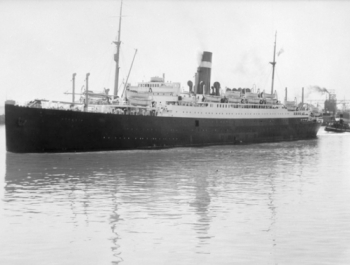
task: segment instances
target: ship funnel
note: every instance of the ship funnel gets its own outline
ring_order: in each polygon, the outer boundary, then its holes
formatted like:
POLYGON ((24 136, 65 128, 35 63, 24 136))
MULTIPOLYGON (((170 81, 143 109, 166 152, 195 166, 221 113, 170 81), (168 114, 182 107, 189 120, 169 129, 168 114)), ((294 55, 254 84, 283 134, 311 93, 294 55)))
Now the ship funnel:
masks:
POLYGON ((196 94, 210 94, 210 86, 211 70, 212 54, 213 53, 204 51, 202 55, 202 59, 199 66, 197 70, 196 89, 196 94))

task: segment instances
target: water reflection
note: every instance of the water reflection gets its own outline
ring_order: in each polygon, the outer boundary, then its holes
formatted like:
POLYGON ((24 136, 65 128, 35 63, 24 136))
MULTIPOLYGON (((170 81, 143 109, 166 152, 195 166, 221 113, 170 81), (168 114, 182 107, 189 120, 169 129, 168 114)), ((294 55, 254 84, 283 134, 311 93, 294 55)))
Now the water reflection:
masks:
POLYGON ((109 224, 111 233, 110 239, 113 258, 113 264, 118 264, 121 260, 118 242, 119 236, 116 228, 120 217, 118 213, 118 205, 116 196, 118 184, 118 178, 113 178, 111 172, 115 172, 115 167, 108 167, 114 164, 104 159, 97 161, 102 158, 103 154, 99 154, 98 157, 90 154, 77 154, 73 155, 65 154, 55 154, 51 155, 43 154, 35 154, 23 155, 8 153, 6 157, 6 180, 4 200, 6 202, 5 209, 10 212, 45 215, 49 218, 53 218, 59 216, 67 224, 71 223, 77 228, 85 224, 86 228, 90 226, 92 222, 103 222, 109 224), (105 170, 105 174, 100 174, 103 170, 105 170))
MULTIPOLYGON (((207 190, 209 185, 208 184, 207 176, 202 175, 198 174, 194 176, 195 197, 194 200, 190 205, 195 208, 194 209, 198 216, 198 217, 194 224, 194 230, 196 231, 198 240, 199 240, 197 247, 201 247, 202 244, 209 244, 208 240, 212 237, 208 235, 208 231, 210 227, 210 223, 211 219, 209 215, 210 196, 207 190)), ((197 251, 200 253, 210 254, 210 253, 200 250, 197 251)))
MULTIPOLYGON (((83 219, 86 225, 92 222, 103 222, 103 217, 109 216, 109 224, 113 235, 111 239, 113 255, 119 256, 118 233, 118 223, 125 212, 125 217, 140 220, 150 218, 166 220, 181 220, 187 214, 198 241, 196 245, 199 253, 209 253, 208 249, 203 248, 213 236, 209 233, 212 216, 218 211, 222 210, 220 204, 212 205, 216 211, 210 210, 211 202, 228 197, 232 202, 245 207, 258 205, 265 200, 271 213, 271 222, 265 230, 271 231, 277 215, 277 207, 273 201, 276 194, 275 181, 290 181, 285 178, 285 167, 289 162, 285 156, 293 157, 296 164, 288 166, 288 171, 295 169, 295 174, 301 176, 302 165, 305 161, 304 153, 317 144, 314 140, 291 146, 290 150, 278 144, 255 146, 244 146, 234 150, 230 148, 220 148, 198 149, 152 152, 132 152, 65 154, 36 154, 22 155, 8 153, 6 157, 6 173, 5 200, 7 209, 50 215, 63 215, 62 210, 70 209, 70 219, 77 226, 83 219), (42 205, 62 205, 48 209, 42 205), (196 214, 195 220, 190 216, 192 212, 196 214)), ((128 232, 139 233, 148 232, 128 227, 128 232)), ((293 186, 297 177, 291 174, 293 186)))
MULTIPOLYGON (((171 253, 184 259, 184 263, 191 264, 200 260, 208 264, 221 263, 222 259, 244 263, 252 260, 256 263, 279 263, 281 250, 296 249, 292 241, 286 240, 286 231, 295 232, 295 213, 299 207, 311 202, 320 186, 320 178, 325 179, 329 167, 323 162, 330 159, 330 142, 317 140, 245 146, 196 148, 183 148, 167 150, 61 154, 6 154, 5 192, 3 198, 6 219, 24 223, 29 217, 33 220, 48 220, 50 226, 66 228, 69 242, 77 243, 75 249, 91 246, 101 252, 105 251, 105 261, 116 265, 123 261, 129 264, 158 263, 171 253)), ((303 228, 308 234, 313 224, 305 222, 303 228)), ((303 212, 300 216, 314 222, 318 222, 303 212)), ((339 175, 344 175, 344 169, 338 169, 339 175)), ((86 253, 87 260, 94 254, 86 253)), ((302 240, 309 240, 301 235, 302 240)), ((335 149, 338 144, 332 144, 335 149)))
MULTIPOLYGON (((19 213, 47 215, 49 217, 59 216, 79 228, 84 222, 86 227, 95 222, 106 222, 106 218, 100 218, 108 216, 108 221, 111 233, 109 239, 112 244, 111 249, 113 257, 113 265, 122 261, 120 247, 120 221, 129 221, 137 219, 141 222, 150 218, 161 220, 165 223, 169 220, 181 220, 184 215, 188 216, 187 222, 192 223, 192 229, 197 233, 198 247, 209 239, 208 232, 210 221, 208 210, 210 203, 210 195, 208 191, 208 172, 197 172, 189 167, 187 163, 193 154, 187 153, 175 152, 159 152, 86 153, 80 154, 17 154, 7 153, 6 158, 5 192, 4 196, 5 210, 11 214, 19 213), (196 213, 198 217, 192 221, 191 213, 196 213), (189 211, 187 205, 193 209, 189 211), (192 171, 193 176, 189 175, 192 171)), ((128 233, 153 233, 152 229, 141 230, 127 227, 128 233)))

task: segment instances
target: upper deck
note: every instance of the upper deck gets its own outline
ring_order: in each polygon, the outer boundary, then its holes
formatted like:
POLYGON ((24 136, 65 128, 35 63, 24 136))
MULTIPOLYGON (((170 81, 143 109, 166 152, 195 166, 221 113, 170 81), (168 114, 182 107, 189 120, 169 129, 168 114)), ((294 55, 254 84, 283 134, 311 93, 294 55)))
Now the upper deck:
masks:
POLYGON ((85 104, 86 98, 82 97, 80 102, 63 102, 43 100, 38 100, 19 105, 47 109, 57 109, 69 111, 80 111, 98 113, 106 113, 130 115, 148 115, 166 117, 197 118, 220 119, 261 119, 308 118, 311 112, 307 109, 298 109, 295 102, 284 102, 287 104, 281 104, 278 100, 276 94, 256 93, 253 91, 239 91, 227 90, 223 95, 208 95, 188 93, 182 93, 180 83, 176 82, 164 82, 164 78, 154 77, 148 82, 141 82, 136 86, 127 86, 124 99, 108 100, 109 95, 98 94, 102 97, 99 101, 88 99, 89 104, 85 104))

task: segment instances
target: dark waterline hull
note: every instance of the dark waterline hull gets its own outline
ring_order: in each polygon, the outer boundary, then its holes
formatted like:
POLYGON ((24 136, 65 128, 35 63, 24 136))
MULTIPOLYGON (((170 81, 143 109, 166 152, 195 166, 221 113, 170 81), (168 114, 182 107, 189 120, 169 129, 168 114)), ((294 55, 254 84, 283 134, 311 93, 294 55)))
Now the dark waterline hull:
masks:
POLYGON ((286 119, 221 119, 187 118, 129 115, 122 115, 99 113, 94 113, 49 109, 31 108, 12 105, 5 105, 6 143, 7 151, 19 153, 60 152, 75 152, 121 150, 169 148, 173 147, 242 144, 310 139, 315 138, 320 127, 319 123, 307 121, 298 118, 286 119))
POLYGON ((350 132, 350 129, 340 128, 338 128, 330 126, 326 126, 325 129, 325 131, 330 132, 341 133, 350 132))

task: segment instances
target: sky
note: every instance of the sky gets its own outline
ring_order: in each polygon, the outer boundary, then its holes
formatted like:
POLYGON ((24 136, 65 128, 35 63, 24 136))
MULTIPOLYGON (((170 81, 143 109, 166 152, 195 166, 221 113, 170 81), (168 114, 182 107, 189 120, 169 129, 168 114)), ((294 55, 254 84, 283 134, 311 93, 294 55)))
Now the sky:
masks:
MULTIPOLYGON (((187 90, 187 80, 193 80, 199 62, 200 54, 205 50, 213 53, 211 82, 219 81, 222 87, 256 87, 269 92, 271 87, 273 49, 275 34, 277 32, 275 87, 280 99, 283 100, 285 87, 288 87, 288 100, 300 99, 302 86, 306 89, 313 86, 335 91, 337 98, 350 100, 350 1, 238 1, 208 0, 204 1, 146 0, 124 0, 121 33, 120 82, 126 79, 136 48, 137 52, 128 82, 135 86, 138 82, 147 81, 153 76, 165 76, 166 81, 179 82, 187 90)), ((70 101, 72 96, 63 94, 72 90, 72 74, 76 73, 76 92, 84 86, 86 73, 90 73, 88 88, 97 92, 107 88, 113 91, 115 66, 113 55, 116 49, 113 43, 117 37, 119 21, 120 0, 75 0, 71 1, 55 0, 50 1, 30 0, 0 0, 0 106, 8 99, 23 101, 35 99, 65 100, 70 101)), ((326 95, 318 93, 308 93, 308 99, 324 99, 326 95)))

